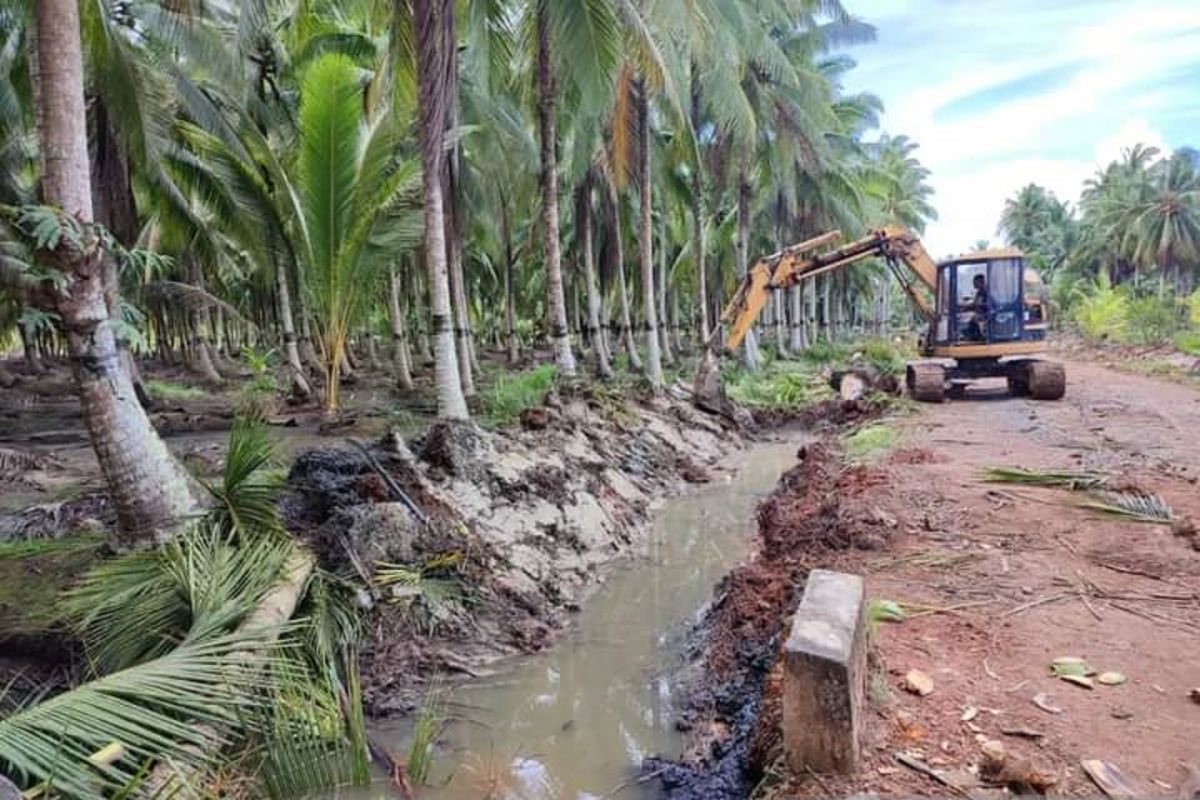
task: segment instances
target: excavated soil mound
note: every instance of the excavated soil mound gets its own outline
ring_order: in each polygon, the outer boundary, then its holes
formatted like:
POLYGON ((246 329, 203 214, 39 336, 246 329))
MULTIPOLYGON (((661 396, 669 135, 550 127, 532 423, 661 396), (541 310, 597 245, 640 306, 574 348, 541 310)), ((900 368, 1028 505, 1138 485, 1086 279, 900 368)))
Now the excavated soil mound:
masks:
POLYGON ((772 494, 758 508, 759 551, 754 560, 730 573, 717 588, 714 602, 702 625, 691 691, 681 726, 692 731, 690 747, 680 761, 648 759, 643 770, 660 778, 667 797, 678 800, 685 798, 744 798, 778 751, 780 713, 778 657, 782 636, 802 594, 804 581, 810 568, 828 560, 834 552, 853 547, 873 549, 886 543, 889 521, 856 505, 855 497, 886 479, 881 471, 865 466, 843 467, 834 438, 799 451, 800 463, 782 476, 772 494))
POLYGON ((309 452, 297 458, 288 480, 292 491, 285 507, 290 529, 303 532, 329 569, 355 573, 374 584, 370 640, 362 654, 364 701, 374 715, 413 710, 423 693, 420 677, 439 670, 476 674, 501 656, 540 649, 553 641, 606 564, 638 547, 652 500, 688 482, 702 482, 740 442, 740 435, 725 421, 683 403, 660 399, 626 403, 608 396, 577 394, 565 397, 552 393, 523 430, 487 431, 465 423, 436 424, 420 439, 406 443, 392 438, 371 446, 368 454, 353 449, 309 452))

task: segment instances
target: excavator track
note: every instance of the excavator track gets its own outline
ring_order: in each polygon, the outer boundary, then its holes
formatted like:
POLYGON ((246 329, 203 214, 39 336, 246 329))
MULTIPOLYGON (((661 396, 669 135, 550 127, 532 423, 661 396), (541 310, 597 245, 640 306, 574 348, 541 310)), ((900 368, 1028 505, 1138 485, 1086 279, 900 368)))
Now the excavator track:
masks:
POLYGON ((917 401, 937 403, 944 402, 946 390, 945 369, 941 364, 927 363, 915 363, 907 365, 906 376, 906 382, 909 395, 917 401))
POLYGON ((1033 361, 1028 366, 1027 371, 1029 396, 1037 400, 1059 400, 1065 395, 1066 382, 1065 369, 1061 363, 1046 361, 1033 361))

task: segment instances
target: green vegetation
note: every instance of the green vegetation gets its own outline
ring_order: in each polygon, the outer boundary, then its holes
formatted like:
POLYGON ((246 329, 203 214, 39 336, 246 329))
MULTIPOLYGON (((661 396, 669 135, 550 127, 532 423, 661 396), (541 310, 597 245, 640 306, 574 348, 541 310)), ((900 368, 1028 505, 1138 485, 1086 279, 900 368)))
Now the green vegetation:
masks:
POLYGON ((1177 332, 1173 338, 1173 342, 1176 349, 1188 355, 1200 357, 1200 330, 1188 330, 1177 332))
MULTIPOLYGON (((361 710, 342 706, 342 697, 359 698, 352 646, 359 633, 353 593, 336 578, 312 569, 312 562, 282 530, 275 509, 279 483, 272 471, 273 449, 260 428, 244 423, 233 430, 224 478, 211 488, 217 508, 162 548, 121 555, 92 565, 59 602, 44 596, 42 609, 54 609, 56 624, 67 626, 83 641, 88 679, 76 688, 0 715, 0 772, 33 789, 53 784, 55 796, 83 798, 126 796, 152 778, 149 770, 168 758, 182 779, 200 787, 219 785, 230 765, 238 765, 239 780, 253 782, 250 794, 279 796, 284 787, 298 794, 366 779, 361 710), (288 596, 297 609, 292 622, 281 627, 254 621, 269 596, 271 611, 288 596), (95 769, 97 758, 104 758, 105 770, 95 769)), ((64 582, 48 582, 44 573, 38 578, 53 594, 64 582)), ((95 557, 81 547, 68 553, 95 557)))
POLYGON ((200 387, 191 384, 174 381, 157 379, 146 380, 146 389, 152 397, 165 401, 183 401, 200 399, 209 395, 208 391, 200 387))
POLYGON ((58 555, 68 555, 95 550, 104 543, 104 537, 95 535, 49 539, 16 540, 0 542, 0 561, 29 559, 58 555))
POLYGON ((415 722, 412 740, 405 765, 407 776, 417 787, 427 782, 434 760, 437 743, 445 727, 446 719, 445 701, 440 683, 437 679, 430 684, 415 722))
POLYGON ((819 372, 801 365, 775 361, 754 373, 739 367, 733 367, 726 370, 723 377, 728 395, 734 401, 752 408, 775 409, 795 409, 831 397, 832 393, 819 372))
POLYGON ((1177 333, 1200 329, 1200 302, 1194 289, 1200 268, 1200 151, 1185 146, 1166 156, 1154 148, 1137 143, 1087 181, 1075 209, 1040 186, 1028 185, 1007 201, 999 226, 1009 242, 1023 249, 1032 264, 1051 287, 1059 315, 1075 323, 1088 341, 1149 345, 1168 344, 1177 333))
POLYGON ((553 386, 558 373, 557 367, 553 365, 542 365, 532 370, 514 375, 503 373, 497 375, 495 382, 481 397, 484 420, 493 425, 514 424, 525 409, 541 405, 547 393, 553 386))
POLYGON ((862 427, 843 437, 843 443, 847 459, 856 463, 868 462, 877 460, 889 453, 898 446, 901 437, 896 429, 885 424, 873 424, 862 427))

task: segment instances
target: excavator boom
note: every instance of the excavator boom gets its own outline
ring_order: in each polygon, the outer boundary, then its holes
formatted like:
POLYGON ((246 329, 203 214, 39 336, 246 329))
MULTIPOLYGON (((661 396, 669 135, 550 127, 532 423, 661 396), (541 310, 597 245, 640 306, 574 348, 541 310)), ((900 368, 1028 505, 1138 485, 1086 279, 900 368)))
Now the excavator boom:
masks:
POLYGON ((758 260, 748 273, 721 317, 722 322, 733 322, 727 345, 730 349, 738 347, 764 307, 772 290, 792 287, 807 278, 842 268, 871 257, 882 257, 886 259, 911 301, 927 319, 933 320, 934 312, 926 299, 898 268, 899 263, 905 265, 919 283, 936 293, 937 268, 918 238, 905 228, 898 226, 885 226, 856 241, 816 255, 804 256, 808 252, 841 239, 840 231, 829 232, 758 260))

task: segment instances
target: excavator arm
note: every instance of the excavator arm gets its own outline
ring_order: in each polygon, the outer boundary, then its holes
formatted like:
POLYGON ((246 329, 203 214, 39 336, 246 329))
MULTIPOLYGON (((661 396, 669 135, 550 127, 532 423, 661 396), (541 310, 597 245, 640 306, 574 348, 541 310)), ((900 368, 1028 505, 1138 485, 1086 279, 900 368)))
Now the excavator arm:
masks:
POLYGON ((921 284, 936 294, 937 268, 917 236, 901 226, 885 226, 854 242, 816 255, 804 255, 818 248, 833 243, 842 237, 840 231, 828 232, 758 260, 747 274, 721 317, 721 322, 733 322, 727 345, 731 350, 738 347, 764 307, 773 289, 789 288, 808 278, 845 267, 870 257, 883 257, 918 311, 931 322, 935 319, 935 311, 915 284, 921 284), (908 268, 908 275, 900 270, 901 263, 908 268))

